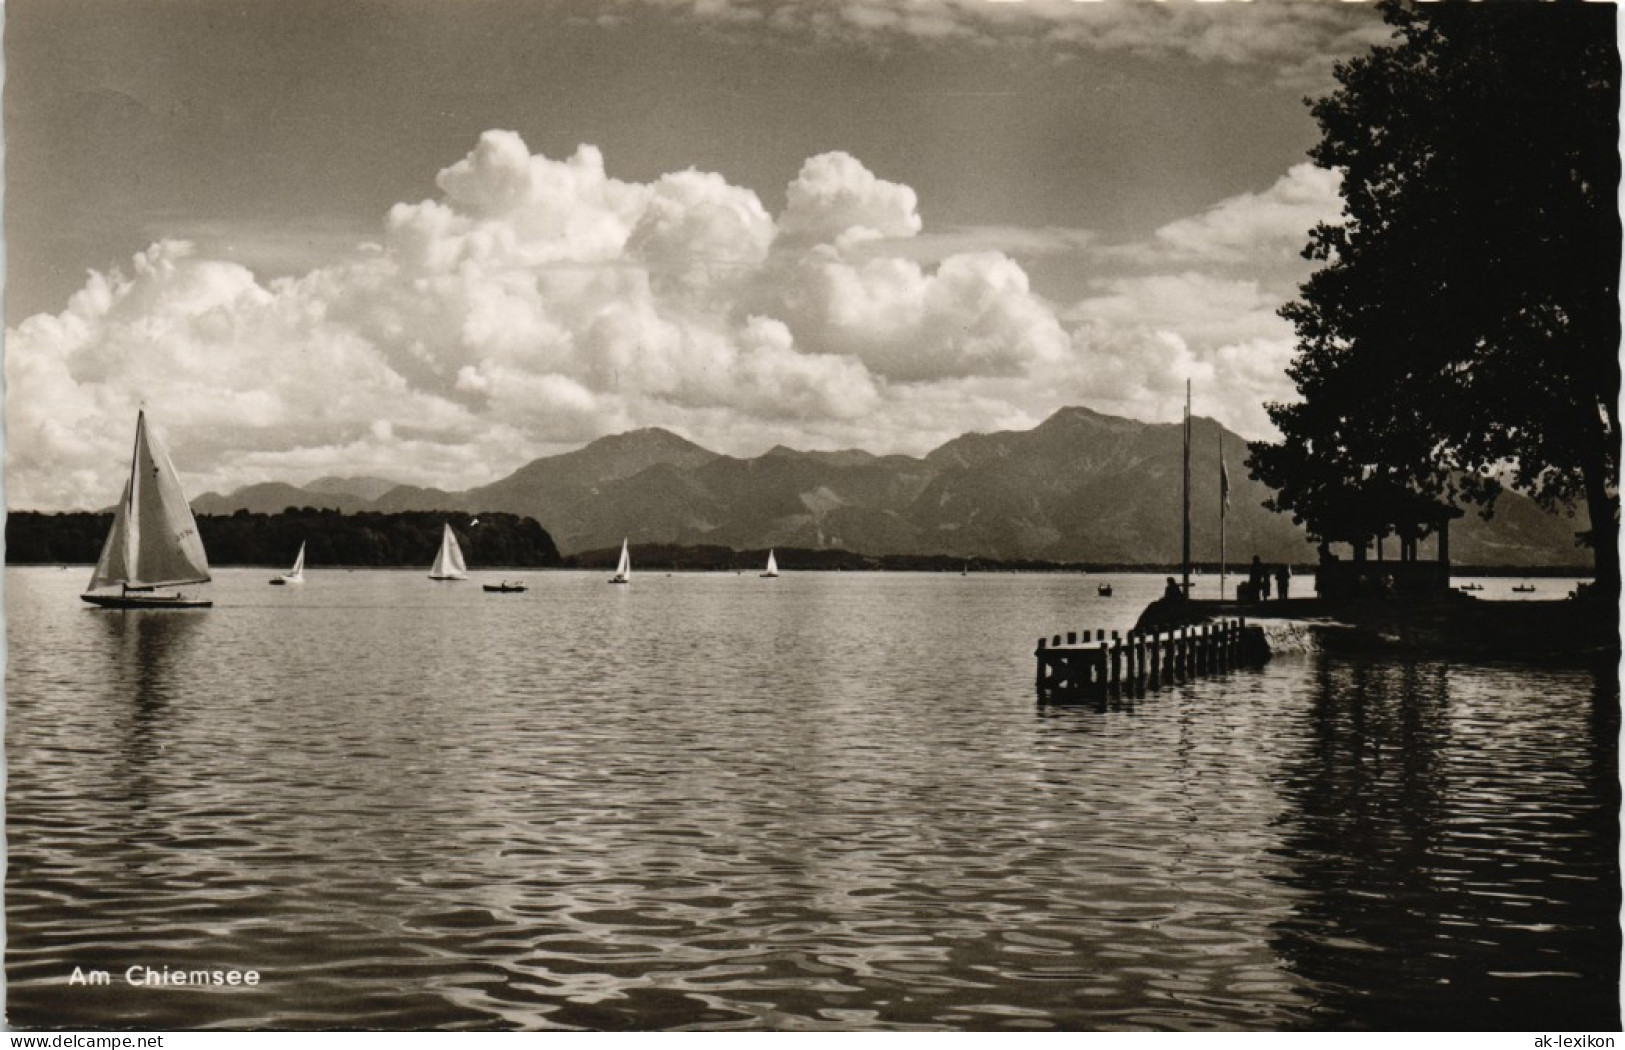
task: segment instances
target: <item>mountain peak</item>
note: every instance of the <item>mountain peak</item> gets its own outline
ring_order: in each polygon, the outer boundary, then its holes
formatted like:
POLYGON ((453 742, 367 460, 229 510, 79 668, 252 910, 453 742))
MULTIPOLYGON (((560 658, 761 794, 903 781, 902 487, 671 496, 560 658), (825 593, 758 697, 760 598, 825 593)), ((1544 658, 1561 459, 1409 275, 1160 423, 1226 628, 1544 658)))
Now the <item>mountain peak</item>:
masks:
POLYGON ((644 444, 649 443, 672 443, 700 447, 675 433, 662 427, 645 427, 603 436, 592 442, 588 446, 606 443, 644 444))
POLYGON ((1121 431, 1136 430, 1155 425, 1119 416, 1109 415, 1084 406, 1070 406, 1059 409, 1037 426, 1032 433, 1081 429, 1121 431))

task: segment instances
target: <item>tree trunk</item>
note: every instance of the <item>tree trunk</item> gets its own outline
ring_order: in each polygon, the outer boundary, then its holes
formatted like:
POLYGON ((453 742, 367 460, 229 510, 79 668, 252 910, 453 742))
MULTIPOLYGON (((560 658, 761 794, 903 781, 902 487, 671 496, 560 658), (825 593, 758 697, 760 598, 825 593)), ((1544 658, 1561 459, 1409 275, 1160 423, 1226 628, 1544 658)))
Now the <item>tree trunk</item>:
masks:
POLYGON ((1611 491, 1605 456, 1598 456, 1588 465, 1584 472, 1587 507, 1591 522, 1591 538, 1597 587, 1608 601, 1616 602, 1620 594, 1619 519, 1619 497, 1611 491))

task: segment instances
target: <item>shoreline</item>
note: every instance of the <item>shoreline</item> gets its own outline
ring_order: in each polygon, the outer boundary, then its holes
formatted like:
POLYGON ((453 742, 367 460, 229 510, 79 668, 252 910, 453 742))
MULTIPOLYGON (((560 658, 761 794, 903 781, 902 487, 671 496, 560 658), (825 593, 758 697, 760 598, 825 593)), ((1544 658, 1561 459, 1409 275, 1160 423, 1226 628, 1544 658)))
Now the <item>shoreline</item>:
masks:
POLYGON ((1621 652, 1618 603, 1602 597, 1497 600, 1450 592, 1429 600, 1387 600, 1335 601, 1316 597, 1257 602, 1242 602, 1196 599, 1175 604, 1158 599, 1142 612, 1137 627, 1206 621, 1222 617, 1244 617, 1249 625, 1262 627, 1267 639, 1273 625, 1284 625, 1288 633, 1308 630, 1323 651, 1521 661, 1618 668, 1621 652))

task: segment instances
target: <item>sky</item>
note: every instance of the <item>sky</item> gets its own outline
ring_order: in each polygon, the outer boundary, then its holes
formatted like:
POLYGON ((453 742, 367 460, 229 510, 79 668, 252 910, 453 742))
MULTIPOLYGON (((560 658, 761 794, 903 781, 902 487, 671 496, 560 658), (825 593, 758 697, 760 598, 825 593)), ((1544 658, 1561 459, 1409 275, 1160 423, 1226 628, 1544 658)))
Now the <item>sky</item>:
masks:
POLYGON ((137 409, 144 405, 193 495, 264 481, 367 475, 456 490, 500 479, 531 460, 636 427, 661 426, 727 455, 754 456, 775 445, 919 455, 964 432, 1027 428, 1070 404, 1149 421, 1179 420, 1189 378, 1196 410, 1251 438, 1272 435, 1262 404, 1291 398, 1292 329, 1275 313, 1311 270, 1300 254, 1311 226, 1339 215, 1338 178, 1307 161, 1318 133, 1304 100, 1332 90, 1332 65, 1388 37, 1373 4, 1351 0, 886 0, 11 0, 4 6, 6 505, 16 509, 103 508, 121 491, 137 409))

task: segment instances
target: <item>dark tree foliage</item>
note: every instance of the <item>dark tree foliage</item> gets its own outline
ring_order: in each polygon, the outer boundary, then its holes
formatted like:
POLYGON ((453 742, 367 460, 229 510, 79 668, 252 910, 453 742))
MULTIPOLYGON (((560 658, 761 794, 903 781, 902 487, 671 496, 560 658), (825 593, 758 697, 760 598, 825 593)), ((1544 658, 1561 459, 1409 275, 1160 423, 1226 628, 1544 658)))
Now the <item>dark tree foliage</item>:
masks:
POLYGON ((1255 477, 1279 491, 1271 507, 1292 512, 1317 538, 1365 543, 1406 512, 1404 504, 1467 501, 1490 507, 1504 479, 1548 507, 1585 502, 1598 577, 1617 590, 1620 224, 1617 209, 1619 73, 1614 4, 1581 1, 1413 4, 1385 0, 1382 13, 1395 32, 1392 42, 1337 67, 1339 90, 1311 105, 1323 137, 1310 156, 1323 167, 1341 171, 1346 211, 1339 222, 1314 229, 1304 255, 1324 263, 1281 314, 1296 327, 1299 353, 1289 371, 1303 400, 1266 406, 1284 440, 1252 445, 1249 465, 1255 477))
MULTIPOLYGON (((450 521, 470 568, 549 567, 562 562, 552 537, 533 519, 505 513, 453 514, 426 512, 342 514, 334 510, 290 507, 280 514, 266 515, 239 511, 231 515, 200 515, 195 519, 212 565, 288 566, 304 542, 308 566, 395 567, 430 566, 439 548, 443 524, 450 521)), ((8 564, 95 563, 111 524, 112 514, 15 512, 8 516, 6 526, 6 560, 8 564)))

